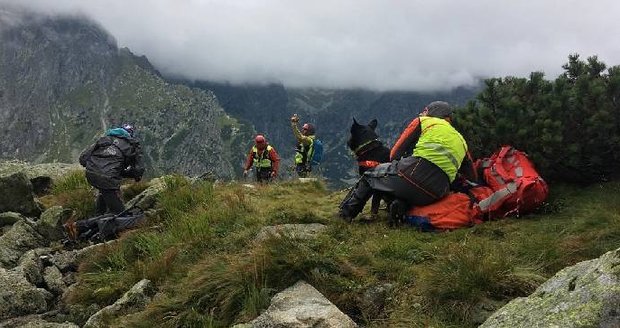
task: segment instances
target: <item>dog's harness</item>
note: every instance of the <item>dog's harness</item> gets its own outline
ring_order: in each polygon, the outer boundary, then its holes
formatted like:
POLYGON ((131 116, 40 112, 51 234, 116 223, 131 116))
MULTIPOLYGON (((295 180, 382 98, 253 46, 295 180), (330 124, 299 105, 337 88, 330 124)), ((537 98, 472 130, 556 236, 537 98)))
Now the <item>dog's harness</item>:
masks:
POLYGON ((380 163, 381 162, 370 160, 361 160, 359 159, 362 155, 370 150, 375 148, 379 146, 381 144, 375 144, 377 145, 370 147, 366 147, 372 144, 374 142, 379 140, 375 139, 374 139, 364 143, 355 149, 354 153, 356 154, 358 163, 358 166, 364 168, 373 168, 379 165, 380 163))

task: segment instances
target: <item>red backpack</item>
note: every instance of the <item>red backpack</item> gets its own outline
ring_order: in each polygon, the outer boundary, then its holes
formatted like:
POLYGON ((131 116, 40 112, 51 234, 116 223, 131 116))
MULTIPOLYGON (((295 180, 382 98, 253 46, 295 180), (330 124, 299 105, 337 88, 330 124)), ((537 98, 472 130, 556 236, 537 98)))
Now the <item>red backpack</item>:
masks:
POLYGON ((412 225, 424 231, 441 230, 450 230, 474 225, 480 223, 484 220, 497 219, 513 214, 517 215, 531 211, 541 205, 548 195, 548 188, 546 183, 536 171, 533 164, 529 159, 526 154, 509 146, 504 146, 489 158, 478 160, 475 164, 486 184, 473 187, 468 190, 468 194, 462 193, 451 193, 435 203, 424 206, 415 206, 410 209, 405 216, 405 223, 412 225))
POLYGON ((489 158, 476 161, 476 168, 488 186, 494 192, 485 199, 478 198, 483 212, 489 213, 491 218, 530 212, 542 204, 548 195, 548 186, 535 169, 533 164, 524 152, 517 150, 511 146, 504 146, 489 158))

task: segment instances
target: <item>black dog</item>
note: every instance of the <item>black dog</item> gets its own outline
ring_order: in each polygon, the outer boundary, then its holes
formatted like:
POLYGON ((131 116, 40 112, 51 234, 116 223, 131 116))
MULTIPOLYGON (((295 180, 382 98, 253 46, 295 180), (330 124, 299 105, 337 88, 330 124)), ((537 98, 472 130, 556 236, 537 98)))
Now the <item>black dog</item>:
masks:
MULTIPOLYGON (((358 165, 358 169, 360 176, 370 169, 382 163, 390 161, 390 149, 384 146, 382 142, 378 140, 378 136, 375 131, 377 124, 377 120, 373 119, 368 125, 361 125, 354 118, 350 131, 350 137, 347 143, 348 147, 354 152, 358 165)), ((372 196, 371 211, 371 215, 376 219, 378 212, 381 196, 378 192, 372 196)))

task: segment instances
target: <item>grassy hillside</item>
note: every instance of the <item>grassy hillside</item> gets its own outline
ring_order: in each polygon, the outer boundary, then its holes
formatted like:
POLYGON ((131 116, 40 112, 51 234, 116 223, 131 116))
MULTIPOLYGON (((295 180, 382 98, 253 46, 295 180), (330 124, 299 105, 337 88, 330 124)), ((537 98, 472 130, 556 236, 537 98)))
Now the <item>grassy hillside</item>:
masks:
MULTIPOLYGON (((159 213, 149 218, 151 227, 125 234, 121 243, 109 247, 81 266, 78 287, 69 302, 84 304, 92 303, 109 304, 141 278, 152 279, 163 292, 145 312, 113 325, 121 327, 181 326, 186 327, 224 327, 251 320, 267 307, 271 296, 301 279, 305 279, 357 322, 369 327, 473 327, 486 314, 514 297, 527 295, 546 279, 565 266, 597 256, 620 245, 620 183, 613 182, 582 189, 566 186, 553 186, 549 203, 537 214, 485 223, 472 228, 440 233, 422 233, 406 227, 389 228, 384 221, 344 223, 332 218, 344 192, 330 192, 320 183, 284 182, 252 189, 236 183, 214 185, 208 182, 191 183, 180 177, 167 177, 168 189, 160 198, 159 213), (313 223, 322 223, 328 226, 325 233, 313 240, 271 239, 260 243, 253 240, 262 226, 288 223, 313 223), (379 311, 366 301, 365 293, 376 286, 389 289, 384 309, 379 311)), ((53 195, 44 200, 47 204, 58 203, 80 208, 88 214, 90 199, 78 173, 58 185, 53 195)), ((127 196, 135 194, 144 184, 126 190, 127 196)))

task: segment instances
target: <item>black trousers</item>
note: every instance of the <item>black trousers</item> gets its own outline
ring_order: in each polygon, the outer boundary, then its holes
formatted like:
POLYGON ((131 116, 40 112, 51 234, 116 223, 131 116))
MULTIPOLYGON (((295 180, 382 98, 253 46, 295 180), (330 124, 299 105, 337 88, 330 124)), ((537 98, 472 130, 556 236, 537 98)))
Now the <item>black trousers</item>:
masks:
POLYGON ((296 172, 298 176, 299 177, 304 178, 308 176, 311 171, 311 167, 309 165, 303 164, 296 164, 296 172))
POLYGON ((378 191, 392 199, 398 199, 406 202, 408 206, 420 206, 430 204, 440 199, 448 193, 450 182, 446 173, 434 164, 425 159, 411 156, 389 163, 385 163, 365 172, 358 182, 341 203, 339 207, 341 216, 352 219, 360 213, 374 192, 378 191))
POLYGON ((271 177, 272 169, 270 168, 257 168, 256 171, 256 176, 257 182, 263 183, 267 183, 271 181, 271 177))
POLYGON ((105 214, 108 211, 113 214, 117 214, 123 212, 125 209, 124 205, 120 197, 120 190, 116 189, 98 189, 99 193, 96 200, 96 214, 99 215, 105 214))

